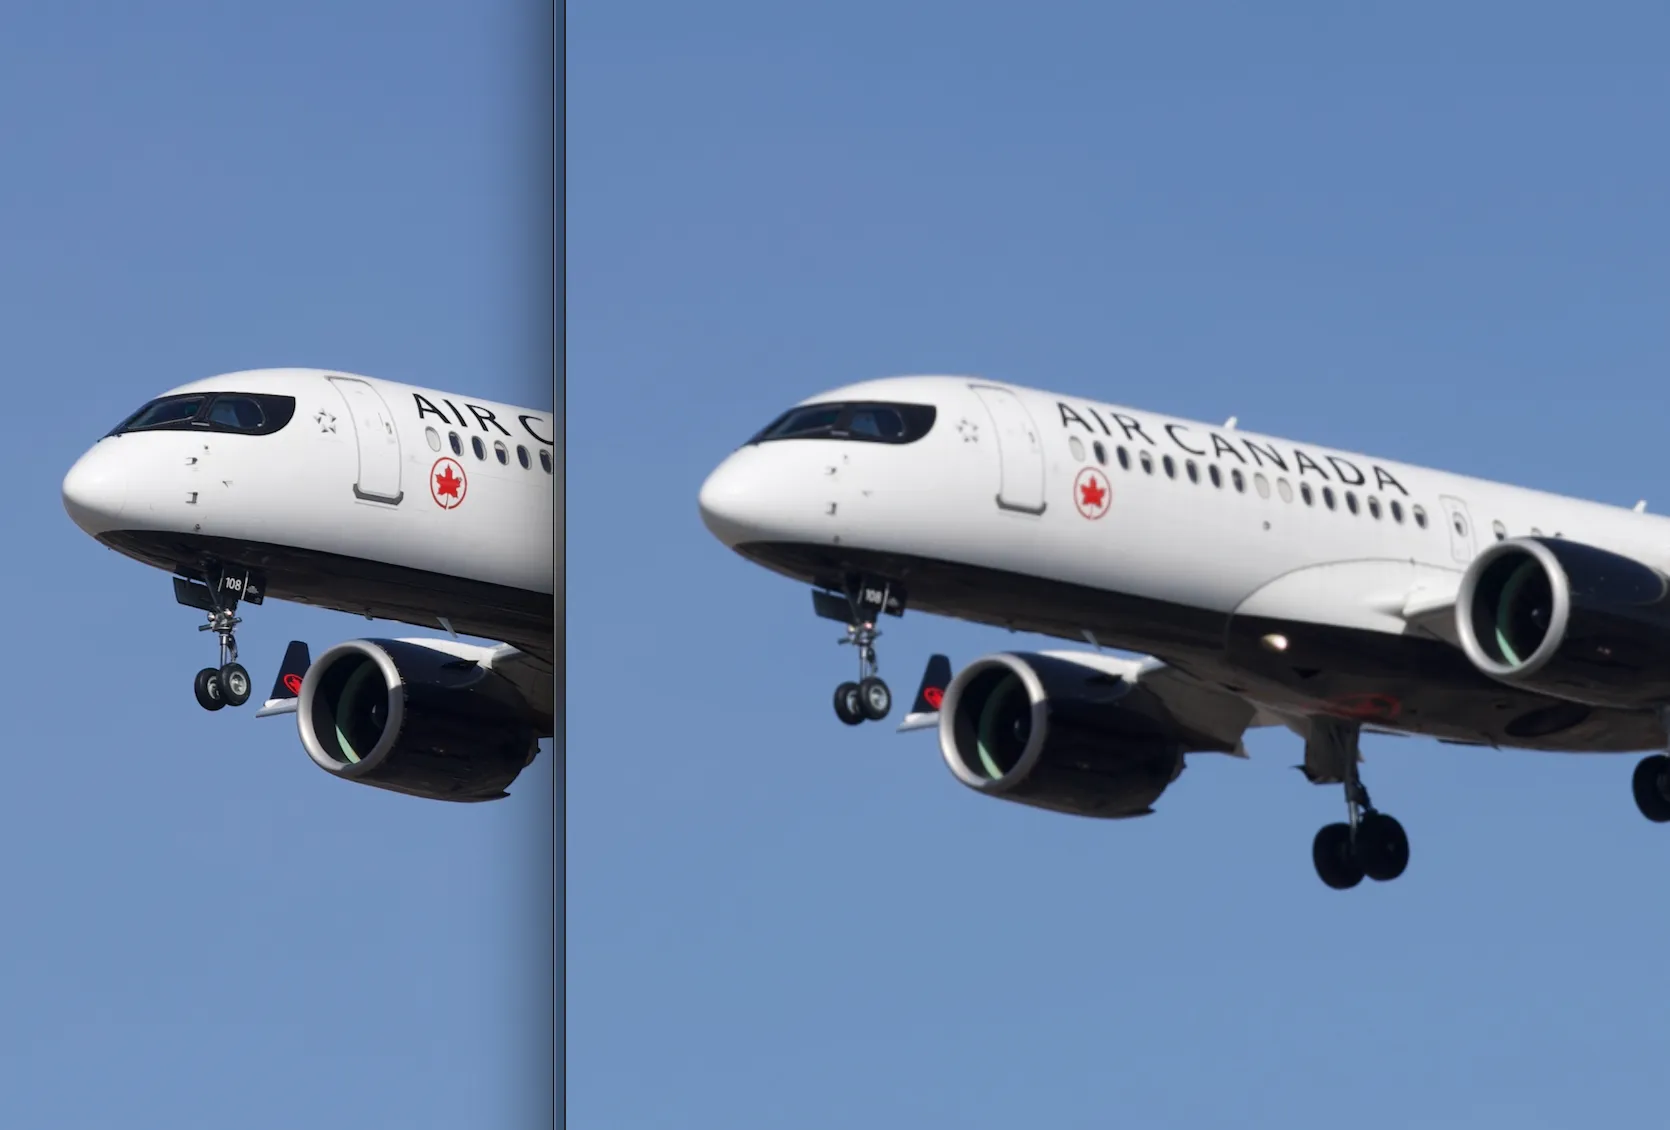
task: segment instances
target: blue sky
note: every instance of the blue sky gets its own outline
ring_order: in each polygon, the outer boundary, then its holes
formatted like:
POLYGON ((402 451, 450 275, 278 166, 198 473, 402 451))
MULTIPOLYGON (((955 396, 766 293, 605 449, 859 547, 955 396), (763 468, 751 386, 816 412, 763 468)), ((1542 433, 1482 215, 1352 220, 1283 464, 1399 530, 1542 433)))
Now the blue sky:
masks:
MULTIPOLYGON (((5 778, 0 790, 0 856, 7 860, 0 948, 0 1123, 10 1126, 511 1126, 549 1086, 537 1035, 550 1003, 549 860, 552 765, 542 756, 499 805, 444 807, 341 783, 312 766, 287 720, 257 722, 249 710, 205 714, 192 700, 191 677, 214 656, 198 614, 174 604, 167 577, 103 550, 73 526, 59 504, 60 478, 81 451, 152 394, 190 379, 244 367, 319 364, 550 408, 551 210, 548 66, 529 5, 352 2, 261 8, 195 3, 17 8, 0 21, 0 340, 5 344, 7 551, 0 559, 7 600, 5 778)), ((422 631, 272 603, 248 611, 238 638, 262 696, 291 637, 320 648, 349 637, 422 631)))
MULTIPOLYGON (((1413 740, 1369 739, 1367 782, 1413 837, 1407 876, 1342 895, 1322 887, 1309 862, 1312 835, 1344 812, 1339 791, 1304 784, 1291 734, 1255 734, 1251 762, 1201 758, 1146 820, 1107 826, 1000 804, 957 786, 927 736, 838 725, 828 699, 851 662, 802 589, 730 556, 700 525, 695 496, 706 471, 789 402, 860 378, 919 371, 976 373, 1145 407, 1630 505, 1670 509, 1661 406, 1670 359, 1669 78, 1643 51, 1666 33, 1662 16, 1576 18, 1527 5, 1376 17, 1318 9, 1073 6, 615 4, 569 13, 568 367, 570 407, 569 1062, 573 1126, 1168 1126, 1565 1127, 1657 1118, 1666 1027, 1654 990, 1670 914, 1662 889, 1670 839, 1635 813, 1628 782, 1636 759, 1478 752, 1413 740)), ((881 640, 883 671, 903 694, 936 649, 959 660, 1037 640, 909 615, 881 640)))

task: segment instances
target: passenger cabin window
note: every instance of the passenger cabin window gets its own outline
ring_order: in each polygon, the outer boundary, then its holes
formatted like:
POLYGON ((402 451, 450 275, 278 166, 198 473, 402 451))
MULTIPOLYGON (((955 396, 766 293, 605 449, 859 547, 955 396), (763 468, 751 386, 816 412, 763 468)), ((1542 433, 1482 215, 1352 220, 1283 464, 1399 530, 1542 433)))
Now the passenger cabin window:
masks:
POLYGON ((485 445, 481 437, 477 436, 471 436, 471 442, 472 450, 478 460, 485 460, 486 456, 485 445))
POLYGON ((551 452, 541 449, 539 453, 539 457, 542 468, 546 474, 551 474, 553 471, 553 466, 551 452))
POLYGON ((505 444, 501 441, 494 441, 494 448, 495 456, 500 465, 508 465, 508 450, 505 444))
POLYGON ((431 449, 437 452, 441 450, 441 440, 439 434, 434 427, 430 426, 425 428, 425 435, 426 441, 431 449))
POLYGON ((932 405, 865 402, 861 403, 808 405, 791 409, 748 441, 752 444, 788 439, 833 439, 898 444, 913 443, 928 434, 935 422, 937 411, 932 405))
POLYGON ((518 445, 516 450, 519 463, 522 468, 527 469, 531 468, 530 457, 526 447, 522 445, 518 445))
POLYGON ((462 442, 458 433, 454 431, 449 433, 449 440, 450 446, 455 456, 462 456, 463 452, 462 442))
POLYGON ((196 430, 235 434, 266 435, 279 431, 289 423, 296 409, 295 397, 231 392, 205 392, 164 397, 150 402, 108 434, 115 435, 141 431, 177 430, 196 430))
POLYGON ((1103 466, 1107 466, 1107 456, 1105 447, 1102 442, 1098 440, 1093 443, 1093 451, 1096 459, 1099 465, 1103 466))

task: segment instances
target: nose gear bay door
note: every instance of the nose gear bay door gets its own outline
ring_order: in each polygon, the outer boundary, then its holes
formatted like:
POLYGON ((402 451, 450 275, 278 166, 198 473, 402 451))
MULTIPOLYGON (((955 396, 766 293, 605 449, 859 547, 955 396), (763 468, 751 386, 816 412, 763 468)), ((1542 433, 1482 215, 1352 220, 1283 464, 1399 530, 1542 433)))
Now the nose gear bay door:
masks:
POLYGON ((354 487, 355 496, 360 499, 397 505, 402 501, 400 444, 394 416, 376 389, 364 380, 330 375, 330 380, 341 394, 349 412, 358 448, 358 475, 354 487))
POLYGON ((1019 398, 1010 390, 990 385, 970 385, 993 419, 1001 466, 1001 477, 997 503, 1000 508, 1030 514, 1042 514, 1046 507, 1044 496, 1045 467, 1041 436, 1029 412, 1019 398))

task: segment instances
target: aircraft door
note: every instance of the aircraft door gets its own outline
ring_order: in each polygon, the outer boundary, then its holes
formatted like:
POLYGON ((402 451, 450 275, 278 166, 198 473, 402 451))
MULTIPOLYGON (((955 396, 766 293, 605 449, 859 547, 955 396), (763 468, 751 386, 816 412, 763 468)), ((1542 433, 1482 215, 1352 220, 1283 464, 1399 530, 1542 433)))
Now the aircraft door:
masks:
POLYGON ((1449 496, 1439 496, 1446 517, 1453 556, 1457 562, 1466 563, 1473 559, 1475 547, 1473 525, 1465 503, 1460 499, 1449 496))
POLYGON ((331 375, 330 380, 342 396, 347 406, 358 448, 358 475, 353 489, 357 498, 397 505, 402 501, 400 444, 394 416, 376 389, 364 380, 331 375))
POLYGON ((993 419, 1001 467, 1000 489, 996 500, 1000 508, 1031 514, 1042 514, 1045 509, 1045 464, 1041 436, 1025 405, 1011 390, 990 385, 970 385, 993 419))

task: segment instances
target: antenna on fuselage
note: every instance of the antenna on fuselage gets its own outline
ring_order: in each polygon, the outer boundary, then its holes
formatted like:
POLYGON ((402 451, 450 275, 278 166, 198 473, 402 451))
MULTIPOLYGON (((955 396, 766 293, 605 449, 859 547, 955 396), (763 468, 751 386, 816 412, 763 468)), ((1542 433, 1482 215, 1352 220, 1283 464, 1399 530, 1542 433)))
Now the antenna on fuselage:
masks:
POLYGON ((1638 501, 1634 508, 1634 512, 1639 513, 1644 513, 1648 502, 1644 499, 1638 501))
POLYGON ((1236 428, 1238 421, 1238 416, 1231 416, 1223 426, 1227 430, 1232 430, 1236 428))

